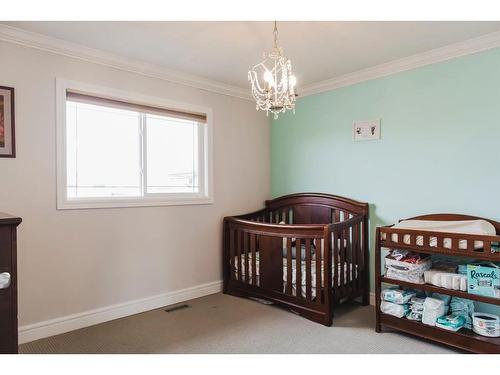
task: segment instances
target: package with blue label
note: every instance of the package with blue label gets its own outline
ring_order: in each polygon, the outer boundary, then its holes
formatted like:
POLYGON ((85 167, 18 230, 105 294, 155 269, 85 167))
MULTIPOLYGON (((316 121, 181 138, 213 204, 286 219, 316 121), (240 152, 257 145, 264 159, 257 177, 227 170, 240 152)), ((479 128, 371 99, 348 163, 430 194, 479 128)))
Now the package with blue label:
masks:
POLYGON ((386 314, 395 316, 399 318, 403 317, 408 313, 409 309, 409 305, 407 304, 397 304, 385 301, 382 301, 380 305, 380 310, 381 312, 386 314))
POLYGON ((475 307, 473 301, 457 297, 452 297, 450 304, 451 312, 456 315, 459 315, 463 316, 465 320, 464 327, 468 329, 472 329, 472 314, 474 313, 475 307))
POLYGON ((495 298, 500 298, 500 265, 490 262, 484 262, 486 263, 470 264, 467 265, 468 293, 495 298))
POLYGON ((381 299, 385 301, 390 302, 397 304, 405 304, 409 302, 412 297, 416 296, 416 291, 410 290, 402 290, 397 287, 385 289, 381 291, 381 299))

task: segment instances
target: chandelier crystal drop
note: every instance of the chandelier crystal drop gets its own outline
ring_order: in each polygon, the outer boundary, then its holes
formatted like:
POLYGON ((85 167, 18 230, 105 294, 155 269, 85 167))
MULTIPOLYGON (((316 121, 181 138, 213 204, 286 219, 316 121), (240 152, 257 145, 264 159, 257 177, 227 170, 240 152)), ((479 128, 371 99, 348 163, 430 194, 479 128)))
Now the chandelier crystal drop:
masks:
POLYGON ((275 20, 274 25, 274 47, 271 53, 264 53, 264 60, 252 68, 248 73, 248 78, 251 84, 252 95, 256 102, 256 109, 265 111, 268 116, 270 111, 274 115, 274 119, 278 119, 278 114, 291 110, 295 113, 295 103, 297 95, 295 89, 296 83, 296 79, 292 72, 292 66, 291 61, 284 56, 282 48, 278 46, 278 36, 277 23, 275 20))

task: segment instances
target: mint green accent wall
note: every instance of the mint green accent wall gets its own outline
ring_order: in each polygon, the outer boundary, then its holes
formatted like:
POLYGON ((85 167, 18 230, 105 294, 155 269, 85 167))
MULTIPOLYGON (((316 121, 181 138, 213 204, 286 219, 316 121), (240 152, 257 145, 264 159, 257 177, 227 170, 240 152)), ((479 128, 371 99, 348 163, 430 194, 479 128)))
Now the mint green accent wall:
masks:
POLYGON ((372 240, 375 226, 395 222, 399 219, 427 213, 449 212, 470 214, 500 220, 500 49, 485 52, 432 65, 316 95, 298 99, 295 115, 288 113, 272 122, 272 193, 274 197, 293 192, 326 192, 369 202, 372 240), (358 142, 352 141, 352 123, 356 120, 367 120, 381 118, 381 140, 358 142))

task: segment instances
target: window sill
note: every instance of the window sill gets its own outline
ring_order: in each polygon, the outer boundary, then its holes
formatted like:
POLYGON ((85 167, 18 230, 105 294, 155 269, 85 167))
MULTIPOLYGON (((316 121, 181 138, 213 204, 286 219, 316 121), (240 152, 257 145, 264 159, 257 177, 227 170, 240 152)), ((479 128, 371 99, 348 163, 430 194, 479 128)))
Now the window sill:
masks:
POLYGON ((213 198, 204 197, 202 198, 197 198, 153 199, 142 198, 106 199, 99 200, 93 199, 76 199, 60 201, 57 202, 57 210, 89 209, 110 208, 150 207, 172 206, 193 205, 206 205, 213 204, 213 198))

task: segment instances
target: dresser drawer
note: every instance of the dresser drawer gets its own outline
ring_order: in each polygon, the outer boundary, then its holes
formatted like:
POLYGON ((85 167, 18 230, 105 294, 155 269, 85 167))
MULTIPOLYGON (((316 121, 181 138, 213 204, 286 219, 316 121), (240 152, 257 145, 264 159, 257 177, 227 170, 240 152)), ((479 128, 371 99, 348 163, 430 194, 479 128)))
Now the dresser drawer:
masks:
POLYGON ((15 301, 12 295, 12 286, 6 289, 0 289, 0 353, 12 353, 18 351, 14 346, 15 342, 12 338, 16 336, 16 333, 12 331, 16 325, 16 319, 13 315, 15 311, 13 304, 15 301))

